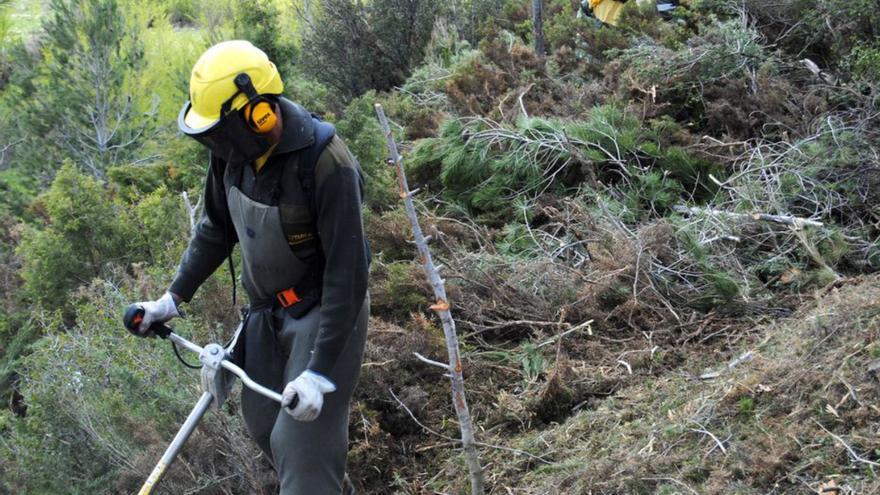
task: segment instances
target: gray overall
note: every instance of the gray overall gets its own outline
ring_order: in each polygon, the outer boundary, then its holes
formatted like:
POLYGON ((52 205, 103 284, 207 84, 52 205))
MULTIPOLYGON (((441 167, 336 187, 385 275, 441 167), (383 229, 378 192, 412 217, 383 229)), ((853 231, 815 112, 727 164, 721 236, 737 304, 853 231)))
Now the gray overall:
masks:
MULTIPOLYGON (((278 474, 281 495, 338 495, 342 493, 348 444, 349 405, 359 374, 366 336, 369 302, 367 295, 359 314, 356 325, 329 378, 337 387, 336 391, 325 395, 322 411, 315 421, 299 422, 280 410, 278 404, 246 388, 242 392, 242 412, 250 435, 273 464, 278 474)), ((286 289, 296 285, 309 267, 294 255, 283 235, 279 208, 253 201, 233 186, 228 193, 229 211, 240 243, 243 263, 242 279, 251 302, 265 300, 286 289)), ((253 379, 279 392, 306 368, 319 328, 320 306, 316 306, 303 317, 294 320, 283 308, 258 308, 251 311, 239 344, 244 343, 243 367, 253 379)))

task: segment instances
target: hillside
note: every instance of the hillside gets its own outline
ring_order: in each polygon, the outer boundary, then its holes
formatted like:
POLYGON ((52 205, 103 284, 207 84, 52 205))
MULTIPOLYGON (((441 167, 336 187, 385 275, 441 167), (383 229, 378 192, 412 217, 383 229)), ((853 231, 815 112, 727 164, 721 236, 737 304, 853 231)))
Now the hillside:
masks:
MULTIPOLYGON (((134 339, 119 324, 128 303, 156 298, 167 289, 200 214, 207 152, 175 128, 192 65, 205 48, 222 39, 250 39, 276 61, 285 82, 285 95, 334 124, 367 175, 364 221, 373 256, 370 272, 371 315, 365 358, 350 417, 349 471, 360 494, 470 493, 447 378, 414 355, 445 361, 446 346, 398 193, 373 105, 379 102, 391 120, 421 220, 443 272, 460 340, 464 378, 488 490, 491 494, 686 493, 879 493, 878 395, 880 268, 880 14, 871 0, 799 0, 761 1, 682 0, 674 11, 660 15, 652 2, 626 2, 617 27, 578 14, 578 1, 543 0, 544 54, 536 52, 531 2, 515 0, 396 1, 53 0, 41 3, 0 1, 0 389, 7 405, 0 414, 0 491, 11 493, 136 493, 199 394, 198 372, 185 369, 163 341, 134 339)), ((209 414, 159 487, 159 494, 277 494, 276 474, 245 432, 238 388, 223 409, 209 414)), ((233 304, 233 281, 224 264, 202 287, 173 327, 196 342, 224 342, 237 322, 244 291, 233 304)))

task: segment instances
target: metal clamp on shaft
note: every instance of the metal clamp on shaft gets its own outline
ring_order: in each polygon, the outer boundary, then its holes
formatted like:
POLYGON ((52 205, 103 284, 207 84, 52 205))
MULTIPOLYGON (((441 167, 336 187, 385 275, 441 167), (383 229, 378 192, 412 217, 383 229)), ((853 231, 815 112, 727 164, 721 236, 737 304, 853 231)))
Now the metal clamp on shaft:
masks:
POLYGON ((204 346, 199 354, 199 360, 202 364, 201 373, 201 383, 203 392, 210 393, 213 397, 212 408, 219 409, 225 401, 229 394, 232 384, 232 380, 231 373, 222 367, 222 362, 228 357, 225 349, 217 343, 211 343, 204 346))

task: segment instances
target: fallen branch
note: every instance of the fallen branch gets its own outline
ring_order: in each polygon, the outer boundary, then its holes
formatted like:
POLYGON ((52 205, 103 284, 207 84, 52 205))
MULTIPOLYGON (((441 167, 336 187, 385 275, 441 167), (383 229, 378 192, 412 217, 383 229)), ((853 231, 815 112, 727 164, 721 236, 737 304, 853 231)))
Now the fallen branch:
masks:
POLYGON ((718 437, 711 432, 700 423, 694 422, 700 428, 691 428, 691 432, 700 433, 709 436, 715 443, 718 448, 727 456, 727 452, 722 441, 718 439, 718 437))
POLYGON ((814 419, 813 422, 817 424, 824 431, 839 443, 847 450, 852 459, 858 462, 866 464, 873 467, 880 467, 880 463, 875 462, 864 458, 860 455, 839 436, 834 434, 826 428, 820 423, 814 419))
POLYGON ((558 340, 567 335, 580 330, 586 327, 588 335, 592 335, 591 324, 595 321, 591 319, 575 326, 564 332, 551 338, 546 341, 541 343, 535 347, 540 348, 550 344, 558 340))
POLYGON ((751 351, 748 351, 729 362, 726 367, 720 370, 703 373, 699 378, 704 380, 713 379, 719 377, 723 371, 732 370, 740 364, 753 360, 753 355, 751 351))
POLYGON ((791 226, 797 229, 801 229, 806 226, 819 227, 825 225, 821 222, 811 219, 785 215, 777 215, 762 213, 743 214, 709 208, 689 207, 682 205, 674 205, 673 210, 679 213, 694 215, 705 214, 712 216, 725 216, 744 220, 763 221, 787 225, 791 226))
POLYGON ((440 363, 440 362, 429 359, 417 352, 412 353, 420 360, 425 363, 441 368, 449 372, 449 365, 444 363, 440 363))

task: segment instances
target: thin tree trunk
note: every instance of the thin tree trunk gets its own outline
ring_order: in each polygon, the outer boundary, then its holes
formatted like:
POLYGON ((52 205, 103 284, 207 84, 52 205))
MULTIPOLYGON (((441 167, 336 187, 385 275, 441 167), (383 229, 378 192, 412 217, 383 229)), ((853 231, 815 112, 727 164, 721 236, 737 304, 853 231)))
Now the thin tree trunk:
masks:
POLYGON ((540 58, 543 59, 545 55, 545 44, 543 28, 543 19, 542 0, 532 0, 533 31, 534 35, 535 51, 540 58))
POLYGON ((380 104, 376 104, 375 108, 380 124, 385 135, 390 156, 397 174, 400 196, 404 201, 406 213, 410 220, 416 244, 425 273, 433 289, 436 301, 431 307, 440 317, 445 334, 449 361, 449 365, 440 365, 447 371, 451 381, 452 397, 459 423, 464 454, 469 472, 472 495, 484 495, 482 468, 480 464, 474 436, 474 429, 468 406, 466 402, 458 340, 445 289, 444 281, 439 274, 439 268, 434 264, 428 246, 429 236, 425 237, 419 224, 412 198, 416 191, 409 190, 403 166, 402 156, 400 156, 387 119, 380 104))

